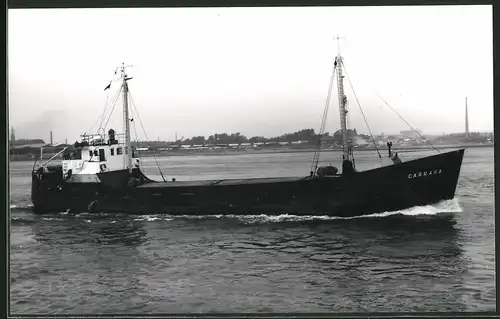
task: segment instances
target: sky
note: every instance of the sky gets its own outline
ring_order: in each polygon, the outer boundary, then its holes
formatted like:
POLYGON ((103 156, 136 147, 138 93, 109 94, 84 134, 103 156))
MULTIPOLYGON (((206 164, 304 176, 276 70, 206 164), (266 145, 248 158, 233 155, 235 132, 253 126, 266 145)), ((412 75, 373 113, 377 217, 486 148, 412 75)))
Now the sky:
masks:
MULTIPOLYGON (((134 102, 131 107, 135 124, 131 126, 133 139, 168 140, 183 137, 239 132, 247 136, 276 136, 307 128, 319 131, 334 60, 339 48, 347 70, 344 85, 349 101, 348 125, 361 133, 368 132, 356 99, 356 95, 373 133, 397 133, 410 127, 381 101, 377 94, 384 98, 411 126, 429 134, 465 132, 465 97, 469 98, 469 131, 493 132, 493 42, 491 6, 419 6, 377 7, 229 8, 80 9, 8 10, 8 55, 9 125, 15 128, 17 138, 41 138, 48 141, 52 129, 55 142, 76 141, 82 133, 88 134, 120 87, 115 81, 109 91, 103 90, 114 77, 114 69, 122 63, 133 65, 128 71, 130 92, 134 102), (336 34, 344 37, 337 43, 336 34)), ((331 133, 340 128, 336 86, 333 88, 326 130, 331 133)), ((119 100, 106 128, 122 131, 122 104, 119 100)))

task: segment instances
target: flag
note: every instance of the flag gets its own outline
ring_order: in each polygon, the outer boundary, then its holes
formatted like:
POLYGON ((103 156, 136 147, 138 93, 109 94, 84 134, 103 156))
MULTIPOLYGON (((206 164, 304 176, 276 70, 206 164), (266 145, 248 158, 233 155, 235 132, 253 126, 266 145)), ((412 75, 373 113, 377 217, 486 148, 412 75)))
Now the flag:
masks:
POLYGON ((105 90, 110 89, 111 83, 110 81, 110 84, 105 87, 104 91, 107 91, 105 90))

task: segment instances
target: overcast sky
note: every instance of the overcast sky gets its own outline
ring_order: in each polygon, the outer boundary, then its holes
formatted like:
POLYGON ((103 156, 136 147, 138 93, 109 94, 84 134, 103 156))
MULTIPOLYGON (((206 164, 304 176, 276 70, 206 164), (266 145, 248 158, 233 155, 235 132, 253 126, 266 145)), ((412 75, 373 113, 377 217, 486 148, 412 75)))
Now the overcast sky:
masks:
MULTIPOLYGON (((413 126, 426 133, 463 132, 465 124, 465 96, 469 102, 470 131, 493 131, 493 93, 492 6, 409 6, 402 7, 227 8, 8 10, 8 57, 10 125, 15 127, 17 137, 49 139, 49 131, 53 129, 55 142, 74 142, 81 133, 88 132, 102 114, 108 93, 110 100, 119 87, 115 84, 110 91, 102 91, 112 78, 115 67, 124 62, 135 66, 129 70, 131 93, 150 139, 173 140, 177 131, 179 138, 225 132, 240 132, 247 136, 275 136, 305 128, 319 129, 334 58, 337 53, 336 33, 345 36, 341 48, 348 74, 373 132, 396 133, 409 127, 377 98, 377 92, 413 126)), ((346 77, 345 86, 350 103, 349 126, 363 133, 367 130, 346 77)), ((337 97, 333 95, 326 130, 331 132, 339 128, 337 97)), ((121 103, 117 105, 108 126, 121 131, 121 103)), ((134 118, 140 139, 145 139, 136 116, 134 118)))

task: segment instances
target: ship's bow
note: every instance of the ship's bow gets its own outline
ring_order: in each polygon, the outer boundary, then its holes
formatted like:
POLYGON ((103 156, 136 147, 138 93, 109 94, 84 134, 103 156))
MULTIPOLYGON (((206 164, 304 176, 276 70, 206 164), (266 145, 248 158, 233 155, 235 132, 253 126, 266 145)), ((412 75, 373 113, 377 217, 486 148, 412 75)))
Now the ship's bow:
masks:
POLYGON ((432 198, 436 201, 453 199, 455 195, 459 177, 464 154, 464 148, 457 150, 433 156, 410 162, 408 162, 407 175, 406 177, 408 181, 410 189, 417 195, 425 197, 432 198))
POLYGON ((455 195, 459 177, 464 154, 464 149, 457 150, 406 162, 402 164, 393 165, 394 169, 392 178, 400 180, 400 190, 395 192, 399 194, 399 199, 395 201, 402 201, 407 207, 414 206, 432 205, 441 201, 453 199, 455 195))
POLYGON ((343 201, 354 207, 354 211, 372 212, 393 211, 418 206, 431 205, 444 200, 454 199, 465 149, 458 150, 439 154, 367 171, 355 176, 354 180, 350 183, 352 192, 347 192, 343 197, 343 201))

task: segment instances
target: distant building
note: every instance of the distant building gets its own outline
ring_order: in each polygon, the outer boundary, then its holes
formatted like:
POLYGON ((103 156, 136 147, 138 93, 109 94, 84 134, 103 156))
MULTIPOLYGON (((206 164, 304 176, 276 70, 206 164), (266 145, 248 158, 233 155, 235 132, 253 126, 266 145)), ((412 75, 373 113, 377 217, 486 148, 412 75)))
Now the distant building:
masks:
POLYGON ((35 147, 41 147, 47 145, 44 140, 40 139, 13 139, 15 140, 11 141, 12 148, 35 147))
POLYGON ((420 134, 421 136, 421 130, 419 129, 414 130, 416 131, 410 130, 408 130, 400 131, 400 135, 404 138, 418 138, 420 134))
POLYGON ((44 143, 32 143, 34 144, 30 144, 14 145, 13 147, 14 149, 31 148, 40 148, 46 146, 46 144, 44 143))

